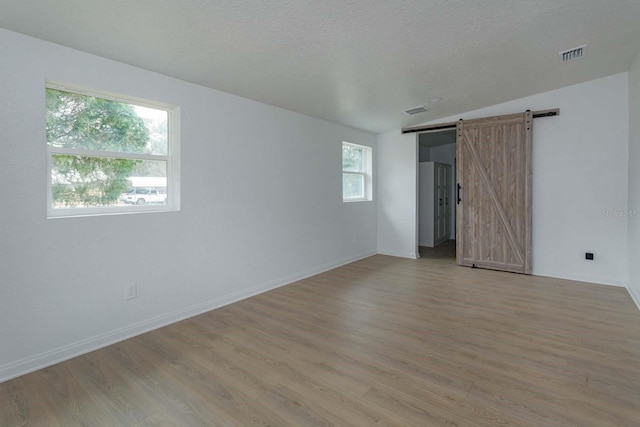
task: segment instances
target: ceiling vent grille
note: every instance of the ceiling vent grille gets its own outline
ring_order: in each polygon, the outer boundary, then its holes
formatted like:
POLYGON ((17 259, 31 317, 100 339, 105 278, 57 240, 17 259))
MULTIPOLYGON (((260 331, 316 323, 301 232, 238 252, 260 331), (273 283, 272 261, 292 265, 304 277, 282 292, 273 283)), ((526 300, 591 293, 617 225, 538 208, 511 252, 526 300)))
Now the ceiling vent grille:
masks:
POLYGON ((405 110, 404 113, 409 115, 413 115, 426 112, 429 110, 423 105, 421 105, 416 107, 415 107, 405 110))
POLYGON ((587 50, 587 45, 583 45, 578 47, 561 52, 559 52, 560 62, 565 63, 580 59, 586 56, 587 50))

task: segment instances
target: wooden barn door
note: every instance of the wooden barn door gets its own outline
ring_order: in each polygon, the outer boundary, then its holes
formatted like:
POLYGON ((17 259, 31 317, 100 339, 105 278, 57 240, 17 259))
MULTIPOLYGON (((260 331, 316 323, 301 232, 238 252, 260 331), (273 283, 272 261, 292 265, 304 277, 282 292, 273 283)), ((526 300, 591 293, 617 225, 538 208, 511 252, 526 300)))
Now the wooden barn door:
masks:
POLYGON ((531 274, 532 196, 531 188, 532 184, 531 152, 532 142, 532 115, 529 111, 524 113, 467 121, 460 120, 457 125, 457 170, 459 198, 457 209, 457 261, 460 265, 531 274))

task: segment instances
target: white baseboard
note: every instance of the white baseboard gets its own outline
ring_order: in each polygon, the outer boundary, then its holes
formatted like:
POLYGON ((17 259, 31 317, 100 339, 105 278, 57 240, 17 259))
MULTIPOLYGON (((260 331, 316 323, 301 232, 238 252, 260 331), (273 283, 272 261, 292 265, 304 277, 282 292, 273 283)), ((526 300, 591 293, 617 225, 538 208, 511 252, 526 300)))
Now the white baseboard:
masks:
POLYGON ((0 383, 90 352, 159 328, 224 306, 306 278, 377 254, 374 250, 328 263, 273 280, 230 294, 216 298, 130 325, 93 337, 66 345, 0 366, 0 383))
POLYGON ((413 259, 417 259, 419 258, 419 254, 412 252, 400 252, 392 251, 378 250, 377 254, 405 258, 413 259))
POLYGON ((640 296, 636 295, 633 290, 633 289, 628 286, 626 288, 629 294, 639 310, 640 310, 640 296))
POLYGON ((534 268, 533 275, 554 278, 576 281, 596 284, 620 287, 628 287, 625 279, 620 277, 582 274, 570 274, 553 272, 543 271, 536 271, 534 268))

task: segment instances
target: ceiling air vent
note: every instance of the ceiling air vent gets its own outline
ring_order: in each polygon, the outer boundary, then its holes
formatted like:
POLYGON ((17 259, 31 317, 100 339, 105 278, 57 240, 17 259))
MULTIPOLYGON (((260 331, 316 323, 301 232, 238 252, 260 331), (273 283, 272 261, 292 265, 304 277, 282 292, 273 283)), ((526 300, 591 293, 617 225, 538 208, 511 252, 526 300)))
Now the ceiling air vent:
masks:
POLYGON ((587 52, 587 45, 583 45, 578 47, 561 52, 559 52, 560 62, 565 63, 579 59, 583 58, 587 52))
POLYGON ((405 110, 404 113, 409 115, 413 115, 426 112, 428 111, 426 107, 423 105, 415 107, 405 110))

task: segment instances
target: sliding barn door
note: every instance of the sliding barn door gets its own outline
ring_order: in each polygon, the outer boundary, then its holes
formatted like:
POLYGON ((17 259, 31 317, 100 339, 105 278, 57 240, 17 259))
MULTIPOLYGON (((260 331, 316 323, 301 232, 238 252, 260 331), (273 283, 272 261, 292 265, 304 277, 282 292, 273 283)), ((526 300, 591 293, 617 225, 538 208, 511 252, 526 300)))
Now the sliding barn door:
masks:
POLYGON ((531 188, 532 184, 531 154, 532 138, 532 112, 467 121, 460 120, 457 125, 457 173, 459 188, 459 198, 457 210, 457 261, 460 265, 531 274, 532 196, 531 188))

